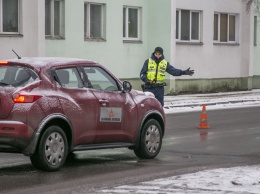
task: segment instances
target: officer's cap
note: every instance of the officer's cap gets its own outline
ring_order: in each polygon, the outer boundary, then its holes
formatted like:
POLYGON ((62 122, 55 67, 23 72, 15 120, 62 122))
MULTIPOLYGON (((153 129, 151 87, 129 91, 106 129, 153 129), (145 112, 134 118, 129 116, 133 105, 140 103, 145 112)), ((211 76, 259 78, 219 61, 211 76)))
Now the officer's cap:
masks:
POLYGON ((155 52, 153 53, 158 52, 162 54, 163 54, 163 49, 160 47, 156 47, 154 51, 155 52))

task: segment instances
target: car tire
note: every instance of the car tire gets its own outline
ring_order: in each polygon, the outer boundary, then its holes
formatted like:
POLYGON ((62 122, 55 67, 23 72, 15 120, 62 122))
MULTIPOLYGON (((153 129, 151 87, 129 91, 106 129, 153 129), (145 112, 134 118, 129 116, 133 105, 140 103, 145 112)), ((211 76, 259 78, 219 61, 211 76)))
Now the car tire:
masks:
POLYGON ((152 119, 149 119, 144 125, 142 129, 139 146, 136 148, 134 150, 136 156, 142 159, 152 159, 156 157, 160 151, 162 143, 162 130, 160 125, 156 120, 152 119))
POLYGON ((35 153, 30 157, 32 165, 36 168, 40 170, 49 171, 55 171, 61 168, 64 164, 65 163, 68 151, 68 147, 67 138, 63 130, 58 126, 51 126, 46 129, 41 137, 39 144, 35 153))

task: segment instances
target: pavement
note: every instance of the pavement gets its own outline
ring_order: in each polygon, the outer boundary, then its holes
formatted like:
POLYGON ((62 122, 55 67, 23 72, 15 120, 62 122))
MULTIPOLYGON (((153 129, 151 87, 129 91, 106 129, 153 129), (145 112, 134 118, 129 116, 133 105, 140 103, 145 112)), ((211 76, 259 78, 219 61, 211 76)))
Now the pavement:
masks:
MULTIPOLYGON (((174 193, 179 194, 192 194, 196 193, 203 194, 249 194, 259 194, 260 188, 259 175, 260 165, 253 166, 241 166, 230 168, 221 168, 209 170, 205 170, 193 173, 192 173, 152 180, 144 182, 122 185, 100 190, 96 193, 110 193, 119 194, 141 193, 146 194, 151 193, 162 194, 170 194, 174 193)), ((207 110, 231 108, 236 108, 257 106, 260 107, 260 88, 248 91, 225 92, 217 93, 197 94, 164 96, 164 109, 165 113, 173 113, 193 111, 202 111, 202 105, 206 105, 207 110)), ((211 147, 207 144, 206 146, 211 147)))
POLYGON ((164 107, 165 113, 177 112, 194 111, 201 110, 201 106, 205 104, 208 109, 219 109, 224 108, 241 107, 256 106, 260 106, 260 89, 252 89, 254 90, 242 91, 229 92, 211 93, 199 94, 177 95, 170 96, 166 95, 164 98, 164 107))
MULTIPOLYGON (((151 193, 162 194, 170 194, 174 193, 179 194, 192 194, 196 193, 203 194, 249 194, 259 194, 260 188, 259 174, 260 170, 260 165, 256 165, 252 166, 240 166, 229 168, 221 168, 209 170, 205 170, 197 172, 158 179, 151 180, 149 181, 123 185, 118 186, 97 191, 100 193, 109 193, 120 194, 141 193, 146 194, 151 193)), ((260 88, 248 91, 224 92, 218 93, 196 94, 183 95, 165 96, 164 99, 164 109, 165 113, 172 113, 192 111, 201 111, 202 105, 206 105, 209 110, 215 109, 236 108, 257 106, 260 107, 260 88)), ((210 147, 212 146, 206 145, 210 147)))

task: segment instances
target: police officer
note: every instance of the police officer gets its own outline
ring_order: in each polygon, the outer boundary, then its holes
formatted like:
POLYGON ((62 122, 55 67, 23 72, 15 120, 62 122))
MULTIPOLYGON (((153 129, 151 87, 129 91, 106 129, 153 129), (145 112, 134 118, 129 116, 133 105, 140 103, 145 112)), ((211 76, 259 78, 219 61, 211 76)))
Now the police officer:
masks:
POLYGON ((190 70, 190 67, 186 70, 182 70, 174 68, 171 64, 164 59, 163 50, 161 47, 156 47, 150 58, 145 61, 141 70, 140 75, 141 80, 146 84, 142 84, 142 87, 144 91, 148 91, 153 93, 154 94, 156 99, 160 102, 163 107, 164 105, 164 86, 166 86, 165 79, 165 72, 166 72, 174 76, 188 75, 192 76, 194 74, 194 70, 190 70))

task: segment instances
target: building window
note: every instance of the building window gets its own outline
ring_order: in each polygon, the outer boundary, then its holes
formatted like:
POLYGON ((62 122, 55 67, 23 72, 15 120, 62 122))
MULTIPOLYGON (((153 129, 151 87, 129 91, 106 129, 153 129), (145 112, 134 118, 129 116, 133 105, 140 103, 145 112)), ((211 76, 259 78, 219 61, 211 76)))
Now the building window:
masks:
POLYGON ((19 15, 20 9, 19 11, 20 4, 19 6, 20 1, 18 0, 0 0, 0 33, 5 34, 17 34, 19 31, 19 15))
POLYGON ((129 7, 125 6, 123 9, 123 36, 124 40, 141 40, 141 34, 140 36, 141 29, 140 31, 141 25, 141 8, 133 7, 129 7))
POLYGON ((180 41, 197 42, 201 41, 200 40, 200 33, 201 35, 200 28, 201 13, 200 11, 182 10, 177 10, 176 13, 176 39, 180 41))
POLYGON ((236 33, 237 25, 237 15, 233 14, 215 13, 214 16, 214 36, 213 38, 215 42, 228 42, 232 43, 236 42, 237 38, 237 31, 236 33))
POLYGON ((57 38, 62 37, 64 36, 63 29, 63 1, 61 0, 45 0, 45 36, 48 37, 52 37, 57 38))
POLYGON ((254 16, 254 46, 257 46, 257 33, 258 25, 257 16, 254 16))
POLYGON ((104 4, 86 3, 85 4, 84 11, 85 15, 84 20, 84 33, 85 39, 105 39, 104 34, 104 20, 105 10, 105 6, 104 4))

